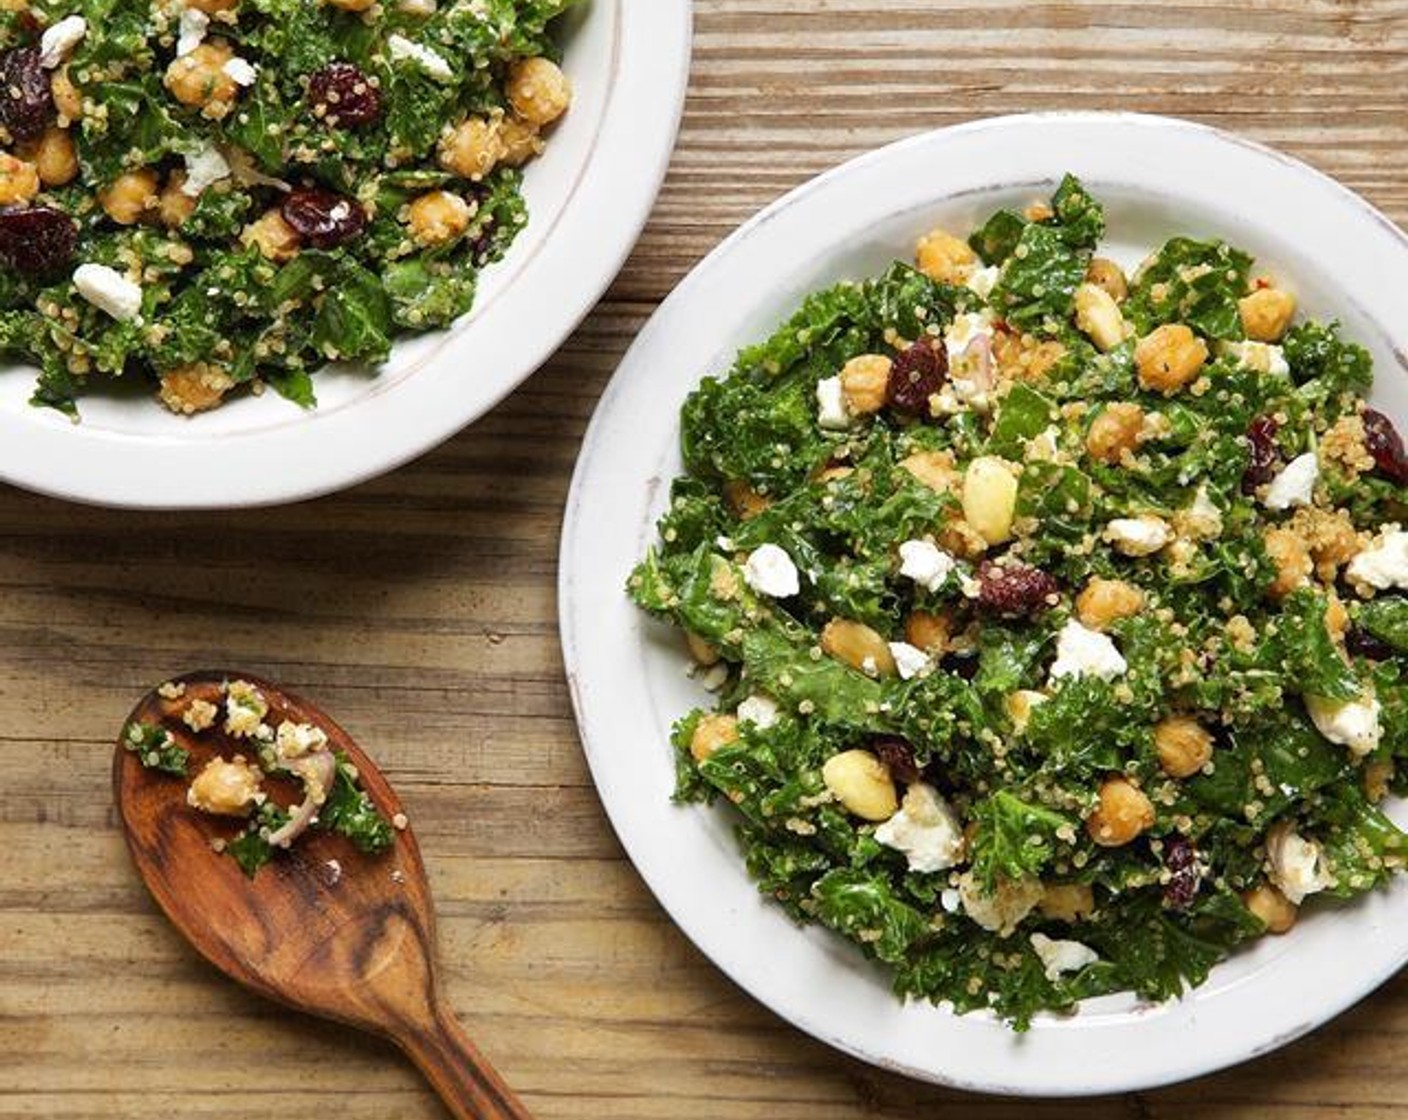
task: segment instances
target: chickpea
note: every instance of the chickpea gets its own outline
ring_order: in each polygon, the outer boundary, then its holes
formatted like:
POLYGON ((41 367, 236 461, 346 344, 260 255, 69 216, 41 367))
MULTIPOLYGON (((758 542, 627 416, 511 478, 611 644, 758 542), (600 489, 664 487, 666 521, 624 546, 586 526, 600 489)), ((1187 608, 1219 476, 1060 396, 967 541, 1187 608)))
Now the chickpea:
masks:
POLYGON ((1018 488, 1017 478, 1008 464, 1001 459, 991 456, 981 456, 972 460, 964 474, 962 500, 964 519, 988 544, 999 544, 1011 538, 1018 488))
POLYGON ((953 622, 948 616, 926 611, 914 611, 905 620, 905 641, 926 653, 941 654, 947 650, 953 629, 953 622))
POLYGON ((735 480, 727 483, 724 488, 724 497, 733 512, 744 521, 750 520, 770 508, 772 501, 743 480, 735 480))
POLYGON ((1270 883, 1264 882, 1242 895, 1242 899, 1248 910, 1265 924, 1268 933, 1279 935, 1289 931, 1295 923, 1298 913, 1298 907, 1287 899, 1285 895, 1270 883))
POLYGON ((470 117, 446 133, 439 142, 439 161, 442 167, 463 178, 478 181, 491 172, 503 158, 506 150, 502 139, 498 119, 470 117))
POLYGON ((159 399, 170 411, 182 415, 190 415, 215 408, 221 403, 224 396, 234 385, 233 379, 220 367, 204 362, 197 362, 175 368, 162 376, 159 391, 159 399))
POLYGON ((1307 583, 1313 569, 1313 565, 1308 549, 1300 536, 1288 528, 1269 528, 1264 537, 1264 546, 1278 572, 1268 590, 1273 598, 1281 598, 1307 583))
POLYGON ((1166 774, 1174 778, 1187 778, 1200 771, 1213 756, 1213 737, 1195 718, 1183 715, 1173 715, 1159 722, 1154 729, 1154 743, 1161 767, 1166 774))
POLYGON ((1296 300, 1292 294, 1283 290, 1269 287, 1258 290, 1239 300, 1239 310, 1244 331, 1250 339, 1263 342, 1276 342, 1284 335, 1296 310, 1296 300))
POLYGON ((1023 211, 1023 215, 1029 222, 1038 223, 1047 221, 1054 217, 1054 210, 1045 202, 1038 201, 1028 204, 1023 211))
POLYGON ((822 769, 823 780, 828 789, 849 812, 865 820, 878 822, 887 820, 898 811, 899 805, 895 785, 887 769, 873 753, 855 748, 828 758, 822 769))
POLYGON ((955 468, 953 456, 946 451, 928 451, 913 453, 897 465, 918 481, 939 494, 957 493, 962 486, 962 476, 955 468))
POLYGON ((977 262, 977 255, 966 242, 941 228, 935 228, 922 238, 916 246, 916 267, 927 276, 937 282, 962 285, 977 262))
POLYGON ((216 39, 203 42, 189 53, 173 60, 166 70, 164 85, 181 104, 201 108, 203 115, 211 119, 223 118, 234 104, 240 88, 233 78, 224 71, 224 67, 234 56, 233 50, 225 41, 216 39))
POLYGON ((1125 339, 1129 330, 1116 301, 1103 287, 1087 281, 1077 288, 1074 298, 1076 325, 1100 351, 1107 352, 1120 345, 1125 339))
POLYGON ((559 119, 569 108, 572 98, 571 82, 556 64, 544 57, 535 57, 522 60, 513 66, 505 84, 505 93, 514 113, 524 121, 541 128, 559 119))
POLYGON ((536 126, 517 117, 509 116, 500 123, 499 138, 504 151, 500 162, 511 167, 519 167, 541 154, 545 145, 536 126))
POLYGON ((1079 883, 1053 883, 1045 885, 1042 899, 1038 904, 1039 913, 1050 920, 1074 923, 1090 915, 1094 910, 1093 888, 1089 884, 1079 883))
POLYGON ((105 188, 98 192, 98 199, 105 213, 115 222, 121 225, 131 225, 137 223, 155 207, 158 201, 158 180, 155 171, 147 167, 136 171, 124 173, 105 188))
POLYGON ((1208 358, 1207 345, 1184 324, 1164 324, 1140 340, 1135 349, 1135 359, 1140 384, 1144 388, 1170 394, 1182 388, 1198 375, 1208 358))
POLYGON ((213 15, 220 12, 231 11, 237 7, 239 0, 184 0, 184 6, 200 11, 208 15, 213 15))
POLYGON ((1117 302, 1121 302, 1127 297, 1128 291, 1127 282, 1122 269, 1113 261, 1103 258, 1093 258, 1088 266, 1085 278, 1088 282, 1101 288, 1117 302))
POLYGON ((21 156, 27 161, 34 163, 40 182, 46 187, 64 186, 78 176, 79 167, 76 150, 71 134, 65 129, 51 126, 37 139, 22 147, 21 156))
POLYGON ((895 676, 898 670, 887 643, 879 633, 864 624, 850 620, 834 618, 823 629, 820 640, 821 649, 827 654, 871 676, 895 676))
POLYGON ((324 0, 330 5, 345 11, 354 12, 364 12, 371 8, 378 0, 324 0))
POLYGON ((1138 405, 1130 402, 1118 402, 1105 407, 1093 420, 1086 436, 1086 449, 1093 459, 1112 464, 1120 462, 1126 452, 1132 453, 1138 446, 1145 419, 1143 411, 1138 405))
POLYGON ((1139 587, 1125 581, 1093 577, 1079 595, 1075 603, 1078 620, 1088 628, 1102 632, 1115 621, 1136 615, 1142 610, 1145 604, 1145 595, 1139 587))
POLYGON ((254 245, 265 258, 276 263, 283 263, 296 257, 301 247, 301 237, 287 222, 276 206, 268 210, 259 218, 245 227, 240 236, 241 243, 247 246, 254 245))
POLYGON ((20 159, 7 153, 0 152, 0 205, 27 203, 38 193, 40 186, 38 171, 34 164, 20 159))
POLYGON ((261 771, 249 765, 243 756, 238 755, 229 761, 219 757, 212 758, 192 782, 187 792, 187 801, 190 806, 211 814, 233 816, 246 816, 260 800, 261 771))
POLYGON ((852 359, 842 368, 840 375, 842 390, 848 411, 854 415, 867 415, 877 412, 885 406, 892 363, 890 359, 881 355, 867 354, 852 359))
POLYGON ((408 223, 415 240, 422 245, 429 246, 443 245, 457 239, 468 229, 475 211, 461 196, 444 190, 436 190, 421 195, 409 205, 408 223))
POLYGON ((68 66, 63 66, 53 72, 50 81, 51 96, 59 115, 61 125, 70 124, 80 121, 83 116, 83 98, 69 76, 68 66))
POLYGON ((1118 847, 1129 843, 1154 824, 1156 811, 1147 796, 1125 777, 1107 778, 1100 787, 1098 806, 1086 821, 1087 831, 1096 844, 1106 847, 1118 847))
POLYGON ((1377 804, 1387 796, 1395 772, 1394 762, 1389 759, 1371 759, 1363 766, 1362 785, 1366 798, 1372 803, 1377 804))
POLYGON ((687 648, 694 661, 701 666, 708 667, 718 663, 721 656, 720 651, 713 645, 698 635, 690 631, 685 631, 685 639, 687 648))
POLYGON ((182 187, 186 180, 185 172, 177 170, 169 175, 159 197, 157 207, 159 220, 169 229, 179 229, 196 209, 198 200, 184 193, 182 187))
POLYGON ((697 723, 691 736, 690 751, 696 762, 703 762, 720 749, 739 741, 738 720, 734 715, 719 713, 711 713, 702 716, 697 723))

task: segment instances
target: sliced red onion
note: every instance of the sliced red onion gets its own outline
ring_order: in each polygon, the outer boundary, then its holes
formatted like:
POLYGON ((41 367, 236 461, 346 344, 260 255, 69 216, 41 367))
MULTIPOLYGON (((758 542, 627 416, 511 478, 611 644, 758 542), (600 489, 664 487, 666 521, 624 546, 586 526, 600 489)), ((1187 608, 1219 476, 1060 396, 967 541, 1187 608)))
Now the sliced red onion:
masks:
POLYGON ((290 820, 268 836, 270 846, 287 848, 314 822, 318 810, 326 800, 336 778, 336 759, 330 751, 319 751, 284 762, 284 768, 302 781, 305 791, 304 801, 293 811, 290 820))

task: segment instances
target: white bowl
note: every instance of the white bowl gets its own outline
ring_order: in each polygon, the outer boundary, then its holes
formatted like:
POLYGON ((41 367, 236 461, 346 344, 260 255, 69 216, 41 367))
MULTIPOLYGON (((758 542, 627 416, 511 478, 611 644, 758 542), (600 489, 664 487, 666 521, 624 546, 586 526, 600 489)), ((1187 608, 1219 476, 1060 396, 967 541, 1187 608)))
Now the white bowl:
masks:
POLYGON ((80 400, 81 423, 28 404, 36 371, 24 365, 0 368, 0 479, 41 492, 95 504, 148 508, 241 507, 297 500, 343 488, 390 470, 433 447, 487 411, 535 370, 559 346, 613 280, 643 227, 664 177, 678 127, 689 70, 691 19, 690 0, 587 0, 564 20, 565 67, 575 86, 574 106, 555 130, 546 152, 526 173, 524 190, 531 220, 503 261, 483 273, 475 307, 449 330, 401 340, 382 371, 334 367, 314 376, 320 407, 307 412, 271 393, 234 400, 215 412, 192 418, 173 417, 146 394, 96 392, 80 400))
POLYGON ((1323 1022, 1379 985, 1408 959, 1408 884, 1402 881, 1344 908, 1312 907, 1289 935, 1267 939, 1216 968, 1207 983, 1175 1003, 1146 1005, 1125 994, 1089 1001, 1072 1017, 1044 1015, 1021 1037, 987 1014, 960 1016, 926 1003, 901 1003, 891 993, 885 973, 824 928, 798 928, 747 879, 727 808, 675 807, 669 725, 705 696, 685 675, 686 661, 678 635, 644 617, 620 590, 651 541, 672 480, 680 471, 678 408, 703 375, 726 371, 738 347, 764 337, 809 292, 838 280, 874 275, 934 224, 964 230, 996 207, 1043 197, 1067 169, 1079 175, 1107 207, 1112 250, 1131 262, 1175 232, 1226 237, 1291 284, 1310 316, 1341 318, 1349 336, 1369 346, 1377 365, 1376 403, 1402 423, 1408 419, 1408 389, 1398 357, 1408 346, 1400 293, 1408 289, 1408 240, 1369 204, 1302 163, 1234 136, 1179 120, 1123 114, 1062 113, 1001 118, 933 132, 856 159, 789 194, 743 227, 696 268, 653 317, 624 360, 595 414, 574 477, 561 551, 560 611, 566 663, 587 758, 612 823, 641 874, 681 929, 736 982, 803 1031, 878 1066, 948 1085, 1006 1094, 1069 1095, 1129 1091, 1192 1077, 1273 1050, 1323 1022))

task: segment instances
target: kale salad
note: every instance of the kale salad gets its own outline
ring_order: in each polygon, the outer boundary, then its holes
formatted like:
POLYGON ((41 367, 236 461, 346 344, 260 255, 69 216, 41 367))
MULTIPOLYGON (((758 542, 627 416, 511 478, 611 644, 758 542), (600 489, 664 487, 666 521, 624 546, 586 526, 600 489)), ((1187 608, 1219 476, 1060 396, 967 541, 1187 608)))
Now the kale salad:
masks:
POLYGON ((0 0, 0 354, 35 363, 40 371, 33 402, 77 415, 77 398, 116 381, 150 387, 166 407, 185 416, 215 407, 240 387, 259 393, 267 385, 306 407, 315 403, 311 374, 331 360, 379 365, 398 334, 442 327, 470 309, 480 269, 501 256, 527 221, 520 169, 543 150, 546 133, 569 107, 572 87, 557 62, 548 26, 573 0, 0 0))
POLYGON ((682 407, 683 476, 675 480, 657 543, 628 581, 640 607, 678 626, 716 704, 685 714, 673 731, 679 802, 728 801, 749 875, 798 922, 822 922, 888 971, 898 994, 966 1010, 989 1009, 1018 1028, 1087 997, 1125 991, 1158 1002, 1199 984, 1240 943, 1291 929, 1301 907, 1368 893, 1404 866, 1408 839, 1382 810, 1408 752, 1408 537, 1403 527, 1408 458, 1390 419, 1366 405, 1372 359, 1335 324, 1303 320, 1290 289, 1229 243, 1180 236, 1158 248, 1131 274, 1097 253, 1106 225, 1101 205, 1068 175, 1049 201, 995 213, 965 239, 939 228, 918 242, 915 264, 816 293, 769 339, 742 352, 727 376, 705 379, 682 407))

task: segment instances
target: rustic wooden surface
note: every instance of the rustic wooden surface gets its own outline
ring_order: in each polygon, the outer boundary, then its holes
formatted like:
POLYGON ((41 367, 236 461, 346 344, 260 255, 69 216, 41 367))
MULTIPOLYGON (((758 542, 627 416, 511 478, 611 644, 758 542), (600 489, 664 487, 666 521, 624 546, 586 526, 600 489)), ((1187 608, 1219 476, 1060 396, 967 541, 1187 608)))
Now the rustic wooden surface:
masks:
POLYGON ((695 68, 681 146, 651 227, 609 297, 550 366, 478 426, 411 467, 342 496, 271 513, 166 517, 87 511, 13 491, 0 491, 0 1117, 259 1117, 315 1110, 350 1120, 444 1116, 409 1066, 384 1045, 281 1012, 238 990, 198 961, 157 914, 128 864, 108 800, 109 744, 117 723, 144 689, 169 674, 218 662, 265 674, 321 703, 378 757, 413 811, 438 903, 449 994, 481 1046, 541 1118, 773 1120, 956 1115, 1002 1120, 1218 1117, 1391 1118, 1408 1105, 1408 979, 1400 978, 1324 1030, 1272 1057, 1182 1088, 1090 1102, 1036 1104, 965 1096, 907 1082, 841 1058, 792 1030, 738 992, 671 927, 622 856, 589 785, 570 714, 556 642, 554 580, 559 516, 581 431, 613 366, 649 312, 701 255, 766 201, 843 158, 923 129, 994 113, 1075 106, 1159 110, 1217 123, 1294 151, 1359 190, 1401 222, 1408 218, 1407 3, 1403 0, 1198 0, 962 3, 955 0, 699 0, 695 68))

